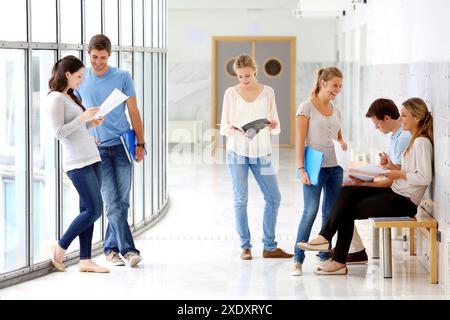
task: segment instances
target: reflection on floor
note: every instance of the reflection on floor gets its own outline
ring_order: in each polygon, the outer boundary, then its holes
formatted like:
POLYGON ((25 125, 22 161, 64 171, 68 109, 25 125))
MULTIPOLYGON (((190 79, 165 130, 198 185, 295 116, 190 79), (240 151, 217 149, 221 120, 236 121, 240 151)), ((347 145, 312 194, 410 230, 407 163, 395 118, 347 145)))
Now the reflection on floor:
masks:
MULTIPOLYGON (((253 246, 253 261, 239 260, 240 248, 234 225, 231 184, 223 158, 223 150, 218 150, 215 155, 220 159, 219 164, 211 164, 211 159, 201 159, 201 154, 182 156, 172 155, 169 162, 168 181, 171 204, 169 211, 160 223, 139 237, 135 243, 145 259, 138 268, 112 267, 110 274, 94 274, 78 273, 76 266, 69 267, 65 273, 56 273, 1 290, 0 299, 443 299, 447 298, 441 286, 429 284, 428 272, 417 259, 402 251, 400 242, 394 242, 393 279, 384 279, 381 274, 380 260, 369 260, 369 265, 349 266, 348 276, 319 276, 312 274, 318 263, 314 253, 308 253, 304 266, 304 275, 299 277, 288 276, 292 261, 288 259, 263 259, 261 239, 262 227, 263 197, 251 175, 249 186, 249 222, 253 246)), ((274 151, 274 158, 279 158, 279 183, 282 194, 282 203, 279 213, 277 228, 277 239, 281 248, 292 253, 302 206, 302 201, 299 182, 295 178, 295 156, 292 150, 274 151)), ((357 225, 371 257, 371 231, 366 221, 361 221, 357 225)), ((103 265, 108 265, 103 256, 99 256, 94 260, 103 265)), ((320 212, 312 234, 318 233, 320 212)))

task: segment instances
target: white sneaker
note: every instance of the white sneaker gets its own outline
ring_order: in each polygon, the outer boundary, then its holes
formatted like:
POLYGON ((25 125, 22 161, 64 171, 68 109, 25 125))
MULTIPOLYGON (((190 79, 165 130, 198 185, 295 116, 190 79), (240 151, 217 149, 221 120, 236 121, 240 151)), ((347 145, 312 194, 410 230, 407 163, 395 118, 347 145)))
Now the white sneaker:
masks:
POLYGON ((106 256, 106 260, 110 263, 115 266, 124 266, 125 264, 125 262, 120 258, 119 254, 113 251, 112 251, 107 255, 106 256))
POLYGON ((137 252, 129 251, 131 252, 127 252, 124 257, 126 260, 129 266, 132 267, 136 266, 141 260, 142 262, 142 258, 137 252))
POLYGON ((302 264, 297 262, 298 263, 294 263, 294 265, 291 270, 290 273, 291 276, 302 276, 303 272, 302 274, 302 264))

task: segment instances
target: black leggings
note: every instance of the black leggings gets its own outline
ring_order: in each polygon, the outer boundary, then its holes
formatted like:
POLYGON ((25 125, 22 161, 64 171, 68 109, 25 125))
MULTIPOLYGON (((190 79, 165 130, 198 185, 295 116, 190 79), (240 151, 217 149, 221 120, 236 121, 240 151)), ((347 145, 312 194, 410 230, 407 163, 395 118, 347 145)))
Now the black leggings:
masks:
POLYGON ((342 188, 334 205, 331 209, 327 224, 321 230, 319 234, 326 238, 330 242, 337 231, 338 235, 333 260, 345 264, 352 238, 354 226, 354 220, 359 219, 367 219, 370 217, 395 217, 406 216, 415 217, 417 210, 417 206, 408 198, 393 192, 391 188, 366 187, 358 186, 347 186, 342 188))

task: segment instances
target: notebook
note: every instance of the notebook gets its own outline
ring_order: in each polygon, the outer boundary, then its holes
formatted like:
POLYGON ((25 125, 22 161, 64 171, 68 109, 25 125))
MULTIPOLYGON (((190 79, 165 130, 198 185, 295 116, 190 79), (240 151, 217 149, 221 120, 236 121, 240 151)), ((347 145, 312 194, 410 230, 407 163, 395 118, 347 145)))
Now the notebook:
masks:
MULTIPOLYGON (((304 162, 305 166, 305 170, 308 174, 309 179, 311 184, 313 185, 317 185, 319 179, 319 175, 321 168, 324 156, 324 153, 323 153, 308 146, 306 146, 305 149, 305 160, 304 162)), ((297 176, 299 179, 299 173, 298 171, 297 176)))

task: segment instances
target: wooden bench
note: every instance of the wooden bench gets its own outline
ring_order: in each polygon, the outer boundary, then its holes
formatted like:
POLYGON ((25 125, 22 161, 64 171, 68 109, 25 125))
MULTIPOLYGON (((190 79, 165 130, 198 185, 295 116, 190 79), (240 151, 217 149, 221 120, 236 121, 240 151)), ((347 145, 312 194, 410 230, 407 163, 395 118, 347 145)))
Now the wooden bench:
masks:
MULTIPOLYGON (((382 228, 383 242, 383 253, 382 257, 383 271, 384 278, 392 278, 392 255, 391 232, 391 228, 395 227, 400 228, 409 228, 409 250, 411 256, 415 255, 415 241, 414 232, 415 228, 423 228, 427 230, 429 234, 429 258, 430 282, 434 284, 438 283, 438 274, 437 247, 438 237, 437 239, 438 224, 436 220, 429 214, 426 211, 419 207, 416 217, 408 219, 399 217, 398 219, 394 217, 378 218, 371 218, 369 219, 375 231, 382 228)), ((376 242, 378 237, 374 237, 374 250, 379 250, 376 242)), ((374 257, 379 257, 379 253, 374 251, 374 257)))

